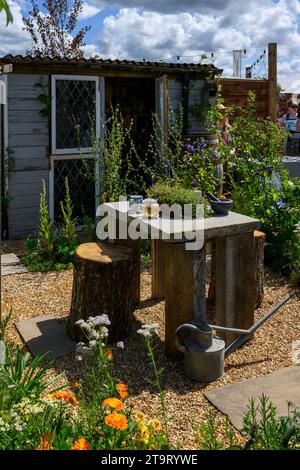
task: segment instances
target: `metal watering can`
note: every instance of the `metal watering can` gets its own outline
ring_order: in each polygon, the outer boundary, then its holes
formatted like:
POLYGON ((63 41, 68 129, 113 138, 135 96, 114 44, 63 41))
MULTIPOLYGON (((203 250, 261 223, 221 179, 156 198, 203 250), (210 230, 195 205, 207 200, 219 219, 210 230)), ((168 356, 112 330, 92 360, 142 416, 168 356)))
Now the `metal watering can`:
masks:
POLYGON ((187 376, 194 380, 206 383, 216 381, 224 375, 224 367, 225 341, 213 336, 213 329, 207 324, 200 320, 196 320, 189 324, 183 324, 176 329, 175 336, 175 344, 177 348, 184 353, 184 370, 187 376), (179 334, 185 331, 190 332, 190 334, 185 340, 183 345, 179 341, 179 334))
POLYGON ((270 311, 266 314, 251 327, 248 330, 244 329, 225 327, 216 325, 210 325, 199 319, 194 320, 191 324, 183 324, 178 327, 175 333, 175 344, 178 350, 184 353, 184 370, 187 376, 194 380, 204 383, 213 382, 223 377, 224 373, 224 359, 246 342, 256 330, 278 311, 285 304, 298 293, 293 291, 270 311), (230 332, 238 335, 237 339, 230 344, 225 349, 225 342, 212 334, 214 330, 224 332, 230 332), (179 335, 184 332, 191 333, 186 338, 183 345, 179 341, 179 335))

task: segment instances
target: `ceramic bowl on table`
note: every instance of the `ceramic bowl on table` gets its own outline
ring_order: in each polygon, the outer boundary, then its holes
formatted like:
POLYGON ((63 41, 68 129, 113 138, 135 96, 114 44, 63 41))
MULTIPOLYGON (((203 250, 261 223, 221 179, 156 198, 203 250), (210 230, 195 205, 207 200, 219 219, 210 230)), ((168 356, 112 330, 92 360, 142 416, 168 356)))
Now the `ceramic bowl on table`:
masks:
POLYGON ((209 202, 214 213, 218 215, 228 215, 229 212, 233 204, 233 203, 232 199, 228 198, 218 198, 218 202, 212 199, 209 200, 209 202))

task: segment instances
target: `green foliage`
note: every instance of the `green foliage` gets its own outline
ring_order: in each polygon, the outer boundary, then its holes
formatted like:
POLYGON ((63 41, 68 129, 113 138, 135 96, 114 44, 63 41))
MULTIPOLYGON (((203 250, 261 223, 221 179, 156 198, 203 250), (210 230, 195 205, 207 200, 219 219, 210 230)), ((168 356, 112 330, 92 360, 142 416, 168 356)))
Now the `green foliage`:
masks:
POLYGON ((53 258, 54 254, 54 229, 52 221, 50 220, 47 199, 45 179, 42 182, 42 191, 40 195, 40 223, 38 235, 38 248, 40 253, 44 258, 49 260, 53 258))
POLYGON ((0 411, 8 409, 26 397, 37 398, 51 385, 57 380, 59 375, 52 379, 48 379, 48 373, 53 364, 50 362, 43 364, 44 359, 46 358, 47 354, 41 356, 37 355, 33 360, 28 352, 24 353, 19 349, 12 350, 10 347, 6 347, 6 359, 5 364, 0 364, 0 411))
POLYGON ((141 242, 141 261, 145 264, 150 268, 151 266, 151 240, 147 239, 142 239, 141 242))
POLYGON ((283 417, 279 417, 276 409, 268 397, 263 394, 260 400, 260 405, 256 406, 255 400, 253 398, 244 417, 244 424, 243 431, 250 437, 245 447, 246 449, 257 450, 261 449, 268 450, 282 450, 299 448, 300 444, 300 413, 295 406, 289 403, 289 407, 288 416, 283 417), (256 419, 259 414, 260 420, 256 419))
MULTIPOLYGON (((84 175, 96 183, 100 190, 100 202, 114 201, 118 201, 121 195, 140 193, 144 191, 145 185, 143 175, 148 171, 143 160, 138 155, 132 136, 132 130, 133 120, 126 126, 119 107, 113 108, 111 105, 111 111, 110 116, 106 121, 104 125, 104 140, 100 139, 93 129, 96 129, 91 118, 91 127, 90 136, 92 144, 91 156, 94 158, 96 171, 92 173, 84 159, 84 175)), ((80 126, 76 126, 77 128, 78 142, 80 142, 80 126)), ((81 147, 80 149, 82 156, 84 156, 81 147)))
POLYGON ((5 315, 1 314, 0 317, 0 341, 5 341, 6 331, 7 327, 12 315, 12 308, 11 308, 8 314, 5 315))
POLYGON ((37 100, 41 103, 43 107, 39 112, 42 116, 48 120, 48 125, 50 125, 51 117, 51 98, 48 84, 44 82, 43 77, 39 82, 34 85, 34 87, 40 91, 39 95, 37 96, 37 100))
POLYGON ((96 225, 95 220, 91 217, 87 215, 84 215, 82 221, 82 231, 84 235, 88 240, 93 241, 97 241, 98 239, 96 233, 96 225))
POLYGON ((185 204, 192 205, 192 213, 193 217, 196 217, 196 211, 197 205, 204 205, 204 216, 208 216, 209 212, 208 207, 207 200, 192 189, 187 189, 179 184, 173 184, 161 181, 163 182, 158 182, 148 189, 147 193, 151 197, 156 198, 159 204, 166 204, 171 207, 174 204, 179 204, 183 209, 185 204))
POLYGON ((288 403, 288 416, 279 417, 276 409, 270 399, 263 394, 257 407, 255 400, 251 399, 243 419, 243 428, 242 433, 246 435, 247 441, 243 448, 234 438, 233 429, 227 418, 223 424, 224 430, 224 438, 220 439, 219 435, 220 427, 217 429, 213 414, 209 413, 206 418, 206 422, 199 423, 197 426, 199 433, 199 444, 201 449, 206 450, 277 450, 300 449, 300 411, 292 404, 288 403))
POLYGON ((165 431, 158 420, 149 420, 141 412, 134 416, 131 408, 126 401, 128 394, 127 386, 116 379, 113 374, 113 352, 106 345, 108 319, 106 315, 90 317, 87 322, 82 320, 78 322, 86 334, 87 342, 77 344, 77 353, 80 357, 82 368, 82 382, 70 385, 72 389, 76 389, 76 395, 68 390, 56 390, 45 395, 45 387, 51 385, 51 381, 46 381, 45 374, 50 371, 40 364, 40 358, 30 361, 28 352, 24 355, 17 351, 15 355, 8 354, 9 358, 13 358, 13 365, 8 362, 5 369, 0 368, 0 379, 0 397, 4 406, 0 407, 0 450, 7 450, 69 450, 77 446, 82 450, 106 450, 117 449, 128 450, 165 449, 169 448, 165 431))
POLYGON ((201 450, 236 450, 240 448, 234 441, 233 435, 233 431, 229 421, 227 417, 222 424, 223 434, 224 438, 220 438, 220 427, 216 428, 215 419, 213 413, 210 411, 206 416, 206 418, 204 422, 197 423, 196 427, 198 434, 198 443, 201 450))
POLYGON ((295 225, 300 221, 300 185, 298 180, 289 180, 287 171, 284 169, 283 150, 287 135, 286 129, 280 127, 274 122, 268 119, 257 118, 255 111, 255 96, 249 92, 248 104, 245 109, 240 110, 240 114, 235 120, 231 128, 232 142, 235 152, 234 156, 229 155, 225 163, 228 190, 232 193, 235 211, 260 219, 262 224, 262 230, 266 232, 267 237, 266 250, 266 259, 275 268, 286 274, 291 274, 295 282, 300 278, 299 272, 300 258, 299 237, 295 231, 295 225))
POLYGON ((175 110, 174 111, 170 105, 168 114, 167 133, 163 127, 158 115, 155 113, 152 114, 152 122, 153 132, 149 137, 149 143, 148 148, 149 160, 153 162, 151 170, 153 180, 155 180, 166 176, 171 177, 175 175, 177 166, 182 152, 181 153, 183 126, 183 110, 182 106, 175 110))
POLYGON ((9 6, 6 0, 0 0, 0 13, 3 9, 5 11, 6 17, 6 26, 8 26, 8 24, 13 22, 13 17, 10 11, 9 6))
POLYGON ((61 213, 60 224, 55 230, 52 222, 49 217, 49 212, 48 208, 45 182, 43 179, 42 191, 40 197, 40 225, 37 239, 30 238, 26 240, 24 246, 25 252, 22 258, 22 262, 26 265, 29 271, 37 271, 46 272, 50 270, 62 271, 64 269, 68 269, 72 268, 72 263, 76 249, 78 245, 78 240, 76 228, 77 219, 73 217, 73 208, 70 195, 68 181, 66 177, 65 182, 65 200, 60 203, 61 213))

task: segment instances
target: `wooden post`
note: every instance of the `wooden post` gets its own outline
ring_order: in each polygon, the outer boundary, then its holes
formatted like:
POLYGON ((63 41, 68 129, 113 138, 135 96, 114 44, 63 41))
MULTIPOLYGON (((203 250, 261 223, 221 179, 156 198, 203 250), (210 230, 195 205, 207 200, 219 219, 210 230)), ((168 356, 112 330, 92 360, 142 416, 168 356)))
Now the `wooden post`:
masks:
MULTIPOLYGON (((250 328, 254 323, 254 305, 255 283, 255 261, 254 236, 253 232, 248 232, 242 234, 225 237, 218 237, 216 240, 216 324, 222 326, 246 329, 250 328)), ((228 346, 237 336, 229 333, 221 335, 228 346)))
POLYGON ((268 76, 269 88, 268 92, 269 104, 268 108, 269 110, 269 115, 271 119, 275 121, 277 116, 277 43, 268 43, 268 76))
POLYGON ((245 70, 245 78, 251 79, 252 72, 251 67, 252 66, 247 66, 245 70))
POLYGON ((255 249, 255 301, 254 305, 257 309, 261 304, 263 300, 264 294, 264 246, 266 238, 265 233, 256 230, 254 233, 255 249))
POLYGON ((165 306, 165 343, 167 356, 174 360, 180 360, 184 356, 175 348, 175 332, 178 326, 184 323, 191 323, 195 318, 206 321, 205 302, 205 248, 199 251, 189 251, 185 249, 185 243, 166 243, 166 275, 165 306))
POLYGON ((161 299, 165 297, 166 262, 166 242, 160 239, 155 239, 151 241, 151 249, 152 271, 152 299, 161 299))

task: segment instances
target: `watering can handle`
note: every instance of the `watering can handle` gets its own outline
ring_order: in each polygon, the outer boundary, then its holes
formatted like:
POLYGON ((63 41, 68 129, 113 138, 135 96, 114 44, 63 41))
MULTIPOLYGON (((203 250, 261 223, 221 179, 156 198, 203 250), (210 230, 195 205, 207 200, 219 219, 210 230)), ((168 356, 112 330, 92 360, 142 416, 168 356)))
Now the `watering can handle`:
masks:
POLYGON ((197 327, 193 325, 189 324, 185 323, 187 324, 183 324, 178 327, 175 332, 175 345, 178 350, 185 354, 186 352, 186 347, 180 343, 178 337, 179 337, 179 333, 185 329, 197 331, 197 332, 199 331, 197 327))

